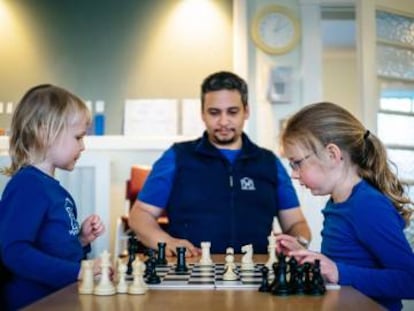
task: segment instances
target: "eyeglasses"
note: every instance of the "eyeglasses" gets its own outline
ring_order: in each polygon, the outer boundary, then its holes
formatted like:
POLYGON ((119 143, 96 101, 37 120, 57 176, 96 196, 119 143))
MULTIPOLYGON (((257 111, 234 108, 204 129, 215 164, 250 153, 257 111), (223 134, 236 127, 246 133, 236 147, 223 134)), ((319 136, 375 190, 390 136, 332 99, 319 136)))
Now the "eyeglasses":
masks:
POLYGON ((292 161, 289 162, 289 166, 293 169, 291 170, 298 171, 301 167, 301 165, 303 161, 304 161, 314 154, 316 153, 312 153, 310 154, 309 154, 302 158, 298 160, 292 161))

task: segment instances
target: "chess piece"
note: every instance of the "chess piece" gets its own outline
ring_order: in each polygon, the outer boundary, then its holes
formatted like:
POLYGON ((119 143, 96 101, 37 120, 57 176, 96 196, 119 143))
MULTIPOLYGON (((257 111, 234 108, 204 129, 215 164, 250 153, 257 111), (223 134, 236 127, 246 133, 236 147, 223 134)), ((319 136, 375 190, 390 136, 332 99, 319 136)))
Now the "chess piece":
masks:
POLYGON ((298 282, 297 271, 298 263, 295 257, 291 257, 288 263, 289 271, 289 281, 288 281, 290 293, 294 294, 296 291, 297 284, 296 283, 298 282))
POLYGON ((126 265, 122 259, 118 259, 118 283, 116 287, 116 288, 117 293, 127 293, 128 291, 128 286, 126 281, 127 263, 126 265))
POLYGON ((157 265, 167 265, 166 252, 165 254, 166 244, 165 242, 158 242, 158 250, 157 261, 157 265))
POLYGON ((93 267, 94 261, 92 260, 82 260, 81 265, 81 274, 82 276, 80 284, 78 290, 80 294, 92 294, 94 289, 94 282, 93 267))
POLYGON ((227 247, 226 250, 226 255, 230 255, 228 254, 234 255, 234 249, 231 247, 227 247))
POLYGON ((205 265, 203 266, 212 265, 213 263, 213 262, 210 255, 210 251, 211 243, 209 242, 201 242, 201 245, 202 253, 200 261, 200 265, 205 265))
POLYGON ((244 271, 250 271, 254 270, 255 264, 254 266, 253 255, 253 245, 251 244, 246 245, 242 246, 241 250, 244 254, 241 261, 241 270, 244 271))
POLYGON ((296 268, 296 272, 294 276, 295 280, 293 282, 291 290, 293 294, 299 295, 303 295, 305 294, 304 275, 304 266, 302 265, 298 265, 296 268))
POLYGON ((311 286, 310 286, 309 290, 309 294, 315 296, 323 295, 325 293, 326 289, 324 285, 324 281, 321 274, 320 267, 320 260, 315 260, 313 267, 311 268, 312 274, 311 286))
POLYGON ((101 255, 101 277, 99 282, 97 286, 95 287, 94 292, 95 295, 111 295, 115 294, 116 290, 110 279, 110 269, 111 265, 110 260, 110 255, 106 249, 101 255))
POLYGON ((311 283, 311 265, 309 262, 305 262, 303 265, 304 275, 304 288, 305 294, 309 294, 310 293, 312 284, 311 283))
POLYGON ((127 275, 131 275, 132 273, 132 262, 135 260, 136 254, 138 250, 138 241, 135 236, 134 234, 130 234, 128 240, 128 256, 127 271, 127 275))
POLYGON ((271 235, 277 234, 283 231, 280 228, 279 222, 277 217, 275 216, 274 218, 273 216, 272 229, 271 235))
POLYGON ((225 265, 224 269, 223 280, 228 281, 232 281, 237 280, 238 277, 236 271, 236 266, 234 262, 234 255, 232 254, 227 254, 225 258, 225 265))
POLYGON ((279 256, 278 264, 276 265, 277 269, 274 271, 275 275, 274 285, 272 289, 272 294, 278 296, 285 296, 289 295, 289 288, 287 280, 287 266, 285 256, 281 253, 279 256))
MULTIPOLYGON (((130 294, 137 294, 135 295, 145 294, 148 289, 148 287, 145 282, 144 279, 144 275, 146 267, 146 265, 137 257, 133 263, 132 265, 133 267, 133 281, 128 290, 129 295, 130 294)), ((151 261, 154 263, 154 269, 155 267, 155 261, 151 261)))
POLYGON ((262 278, 261 284, 258 290, 260 292, 269 292, 270 288, 270 287, 268 279, 269 269, 268 267, 264 265, 261 270, 262 278))
POLYGON ((176 248, 177 254, 177 264, 175 270, 175 272, 179 274, 181 273, 185 273, 188 271, 188 267, 186 265, 185 255, 186 249, 185 247, 178 247, 176 248))
POLYGON ((271 233, 268 237, 268 253, 269 257, 268 260, 265 265, 270 269, 277 260, 276 257, 276 239, 273 233, 271 233))
POLYGON ((143 272, 147 278, 147 283, 150 284, 157 284, 161 283, 160 277, 157 275, 156 266, 156 258, 153 256, 151 256, 147 261, 145 265, 146 266, 143 272), (146 273, 144 272, 147 268, 148 272, 146 273))

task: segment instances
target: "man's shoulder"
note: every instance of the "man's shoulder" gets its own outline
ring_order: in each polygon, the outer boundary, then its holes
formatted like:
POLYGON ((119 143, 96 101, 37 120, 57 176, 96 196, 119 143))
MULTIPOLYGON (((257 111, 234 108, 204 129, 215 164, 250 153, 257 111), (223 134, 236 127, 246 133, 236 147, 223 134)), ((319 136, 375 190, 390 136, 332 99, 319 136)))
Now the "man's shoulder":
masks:
POLYGON ((189 148, 195 148, 201 141, 202 137, 200 137, 196 139, 179 142, 174 143, 171 148, 172 149, 178 151, 182 150, 186 150, 189 148))

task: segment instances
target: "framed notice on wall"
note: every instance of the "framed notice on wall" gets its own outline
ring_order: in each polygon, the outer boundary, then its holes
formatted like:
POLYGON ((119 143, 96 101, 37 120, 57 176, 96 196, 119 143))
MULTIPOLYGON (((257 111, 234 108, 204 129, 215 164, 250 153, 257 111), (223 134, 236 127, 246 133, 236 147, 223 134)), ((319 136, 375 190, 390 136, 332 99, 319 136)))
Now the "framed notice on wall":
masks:
POLYGON ((178 104, 176 99, 128 99, 125 101, 124 122, 124 135, 131 136, 153 136, 157 137, 172 136, 176 136, 178 132, 177 123, 177 116, 178 104))

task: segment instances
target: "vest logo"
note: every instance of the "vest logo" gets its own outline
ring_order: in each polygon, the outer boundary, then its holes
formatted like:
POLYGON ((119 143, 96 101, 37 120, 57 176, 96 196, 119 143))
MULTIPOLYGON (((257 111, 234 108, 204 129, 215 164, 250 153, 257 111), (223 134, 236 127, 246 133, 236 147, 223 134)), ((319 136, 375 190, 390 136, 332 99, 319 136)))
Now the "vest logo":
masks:
POLYGON ((249 178, 250 177, 245 177, 240 180, 241 186, 241 190, 245 190, 249 191, 256 190, 255 187, 253 179, 249 178))

